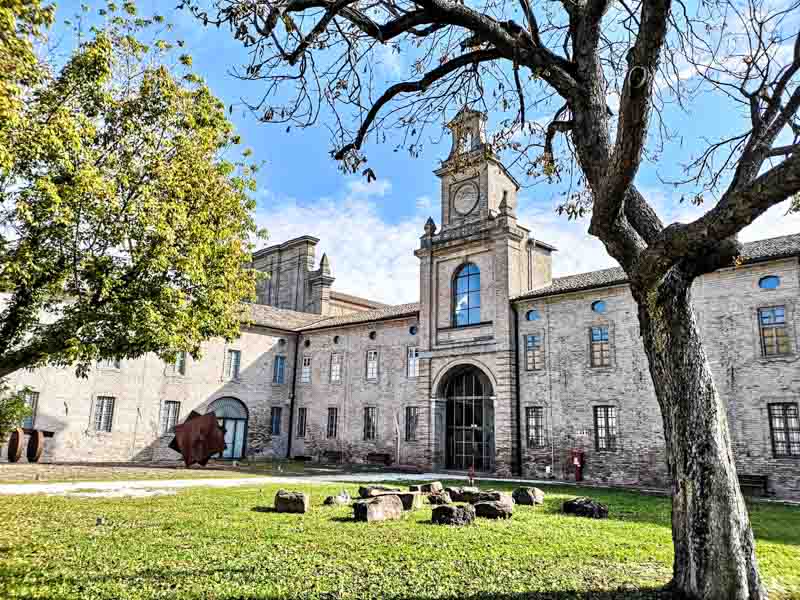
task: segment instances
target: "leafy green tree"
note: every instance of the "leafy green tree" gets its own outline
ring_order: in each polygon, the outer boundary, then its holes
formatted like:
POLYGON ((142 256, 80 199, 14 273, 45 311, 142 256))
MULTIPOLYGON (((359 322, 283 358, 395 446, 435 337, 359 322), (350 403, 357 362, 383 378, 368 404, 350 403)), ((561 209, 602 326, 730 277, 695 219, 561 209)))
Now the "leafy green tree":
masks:
POLYGON ((17 391, 13 391, 4 383, 0 380, 0 444, 5 443, 10 432, 19 427, 23 419, 31 415, 31 410, 25 401, 24 397, 25 389, 17 391))
MULTIPOLYGON (((16 118, 0 120, 0 134, 8 158, 0 167, 0 290, 6 291, 0 305, 0 379, 19 369, 45 365, 75 365, 80 375, 101 358, 134 358, 151 351, 170 361, 180 349, 197 355, 202 341, 217 336, 232 338, 238 334, 242 301, 253 298, 256 275, 248 267, 252 238, 257 233, 252 216, 255 166, 223 158, 238 141, 222 104, 190 69, 190 56, 171 57, 179 50, 163 40, 141 41, 148 32, 162 29, 163 18, 141 19, 130 1, 119 9, 111 3, 104 12, 106 26, 91 29, 91 38, 81 44, 60 69, 38 65, 38 78, 18 79, 22 87, 12 95, 22 99, 16 118)), ((34 10, 35 2, 11 2, 11 10, 34 10)), ((8 63, 15 47, 3 44, 0 65, 8 63)))

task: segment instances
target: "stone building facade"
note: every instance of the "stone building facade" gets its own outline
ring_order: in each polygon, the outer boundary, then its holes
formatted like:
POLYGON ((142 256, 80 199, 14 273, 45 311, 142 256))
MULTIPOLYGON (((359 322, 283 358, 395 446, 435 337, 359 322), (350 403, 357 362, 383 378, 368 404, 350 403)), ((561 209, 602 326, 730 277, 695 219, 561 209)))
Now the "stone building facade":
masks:
MULTIPOLYGON (((71 371, 48 368, 15 375, 14 385, 31 387, 38 395, 32 427, 52 431, 45 460, 174 460, 169 429, 193 410, 216 413, 225 428, 228 444, 224 458, 285 458, 412 465, 423 468, 573 480, 578 455, 585 481, 663 488, 667 483, 662 424, 639 333, 636 309, 621 268, 556 278, 551 277, 555 248, 532 235, 516 218, 518 184, 486 147, 483 114, 463 110, 451 124, 454 147, 436 174, 441 180, 440 228, 429 218, 415 253, 420 263, 420 301, 409 305, 387 305, 337 292, 329 258, 315 259, 316 238, 307 235, 257 252, 253 264, 270 275, 260 288, 238 341, 206 343, 200 360, 167 365, 152 356, 118 365, 99 365, 86 380, 76 380, 71 371)), ((800 355, 797 306, 800 289, 800 234, 746 244, 742 265, 703 276, 694 283, 693 300, 717 385, 727 408, 739 473, 767 477, 769 492, 779 497, 800 497, 800 355)))

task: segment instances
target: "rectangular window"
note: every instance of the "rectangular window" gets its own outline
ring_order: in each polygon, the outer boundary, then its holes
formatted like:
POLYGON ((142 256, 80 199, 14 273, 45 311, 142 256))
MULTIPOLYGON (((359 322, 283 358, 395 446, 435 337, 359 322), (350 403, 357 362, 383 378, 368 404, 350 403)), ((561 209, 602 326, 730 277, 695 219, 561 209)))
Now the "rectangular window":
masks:
POLYGON ((302 362, 301 379, 301 383, 311 383, 311 374, 312 356, 303 356, 302 362))
POLYGON ((330 383, 337 383, 341 381, 341 375, 342 355, 339 353, 334 353, 331 355, 330 374, 330 383))
POLYGON ((544 411, 543 407, 526 407, 526 414, 527 446, 530 448, 543 448, 545 445, 544 420, 544 411))
POLYGON ((170 375, 185 375, 186 371, 187 353, 182 351, 177 353, 175 361, 168 365, 167 373, 170 375))
POLYGON ((375 440, 377 436, 377 407, 366 407, 364 410, 364 440, 375 440))
POLYGON ((296 437, 300 438, 304 438, 306 434, 307 410, 309 410, 305 407, 299 407, 298 410, 298 417, 297 424, 296 437))
POLYGON ((790 345, 786 322, 784 306, 774 306, 776 307, 762 308, 758 310, 759 316, 760 335, 763 355, 768 356, 784 355, 790 353, 790 345))
POLYGON ((94 427, 95 431, 101 431, 110 432, 112 429, 112 425, 115 402, 115 398, 108 396, 98 396, 95 401, 94 422, 94 427))
POLYGON ((800 420, 797 403, 777 403, 768 405, 773 453, 774 457, 800 457, 800 420))
POLYGON ((378 376, 378 351, 374 350, 368 350, 366 358, 366 380, 377 380, 378 376))
POLYGON ((409 347, 407 354, 407 374, 409 378, 415 378, 419 376, 419 347, 409 347))
POLYGON ((406 407, 405 412, 405 441, 417 441, 417 436, 418 412, 418 407, 406 407))
POLYGON ((285 381, 285 367, 286 357, 282 355, 275 356, 273 367, 273 384, 283 384, 285 381))
POLYGON ((26 405, 30 410, 31 414, 23 419, 22 424, 22 429, 32 429, 34 426, 38 404, 39 396, 39 392, 29 390, 23 391, 23 398, 26 405))
POLYGON ((598 327, 591 327, 590 334, 590 339, 591 367, 606 367, 611 366, 609 338, 609 330, 608 326, 600 326, 598 327))
POLYGON ((282 409, 281 407, 272 407, 270 415, 270 431, 271 435, 280 435, 281 431, 282 409))
POLYGON ((180 410, 180 402, 176 401, 164 401, 161 408, 160 429, 161 436, 162 435, 173 432, 178 421, 180 410))
POLYGON ((600 451, 613 451, 617 449, 617 435, 616 408, 613 406, 596 406, 594 409, 596 450, 600 451))
POLYGON ((327 438, 333 439, 337 437, 338 433, 338 407, 329 407, 327 415, 327 438))
POLYGON ((224 371, 225 378, 229 380, 238 380, 240 375, 241 355, 241 350, 228 349, 226 353, 224 371))
POLYGON ((538 370, 544 368, 544 363, 542 337, 541 335, 525 335, 525 352, 526 370, 538 370))

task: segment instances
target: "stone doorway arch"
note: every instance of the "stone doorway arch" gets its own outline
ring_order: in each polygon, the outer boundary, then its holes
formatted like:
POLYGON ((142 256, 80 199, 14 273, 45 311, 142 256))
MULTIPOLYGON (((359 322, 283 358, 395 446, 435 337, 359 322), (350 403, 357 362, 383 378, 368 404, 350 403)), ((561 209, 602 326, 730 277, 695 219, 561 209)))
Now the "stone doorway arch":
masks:
POLYGON ((249 413, 245 404, 235 397, 221 397, 210 404, 207 411, 208 414, 215 414, 219 424, 225 431, 225 449, 220 457, 224 459, 239 459, 245 456, 249 413))
POLYGON ((440 381, 437 396, 437 440, 442 450, 441 455, 446 469, 461 471, 466 471, 472 468, 477 472, 489 472, 494 470, 495 451, 494 446, 494 399, 492 382, 483 370, 472 364, 460 364, 450 368, 440 381))

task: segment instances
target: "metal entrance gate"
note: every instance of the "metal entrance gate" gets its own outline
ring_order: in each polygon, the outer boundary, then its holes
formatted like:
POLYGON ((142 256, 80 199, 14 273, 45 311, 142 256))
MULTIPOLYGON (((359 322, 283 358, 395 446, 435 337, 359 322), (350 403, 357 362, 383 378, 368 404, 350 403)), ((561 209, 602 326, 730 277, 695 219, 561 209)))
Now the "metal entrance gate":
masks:
POLYGON ((482 375, 474 367, 454 374, 445 387, 446 411, 446 465, 448 469, 461 470, 490 471, 492 467, 493 449, 493 416, 492 403, 482 380, 482 375))

